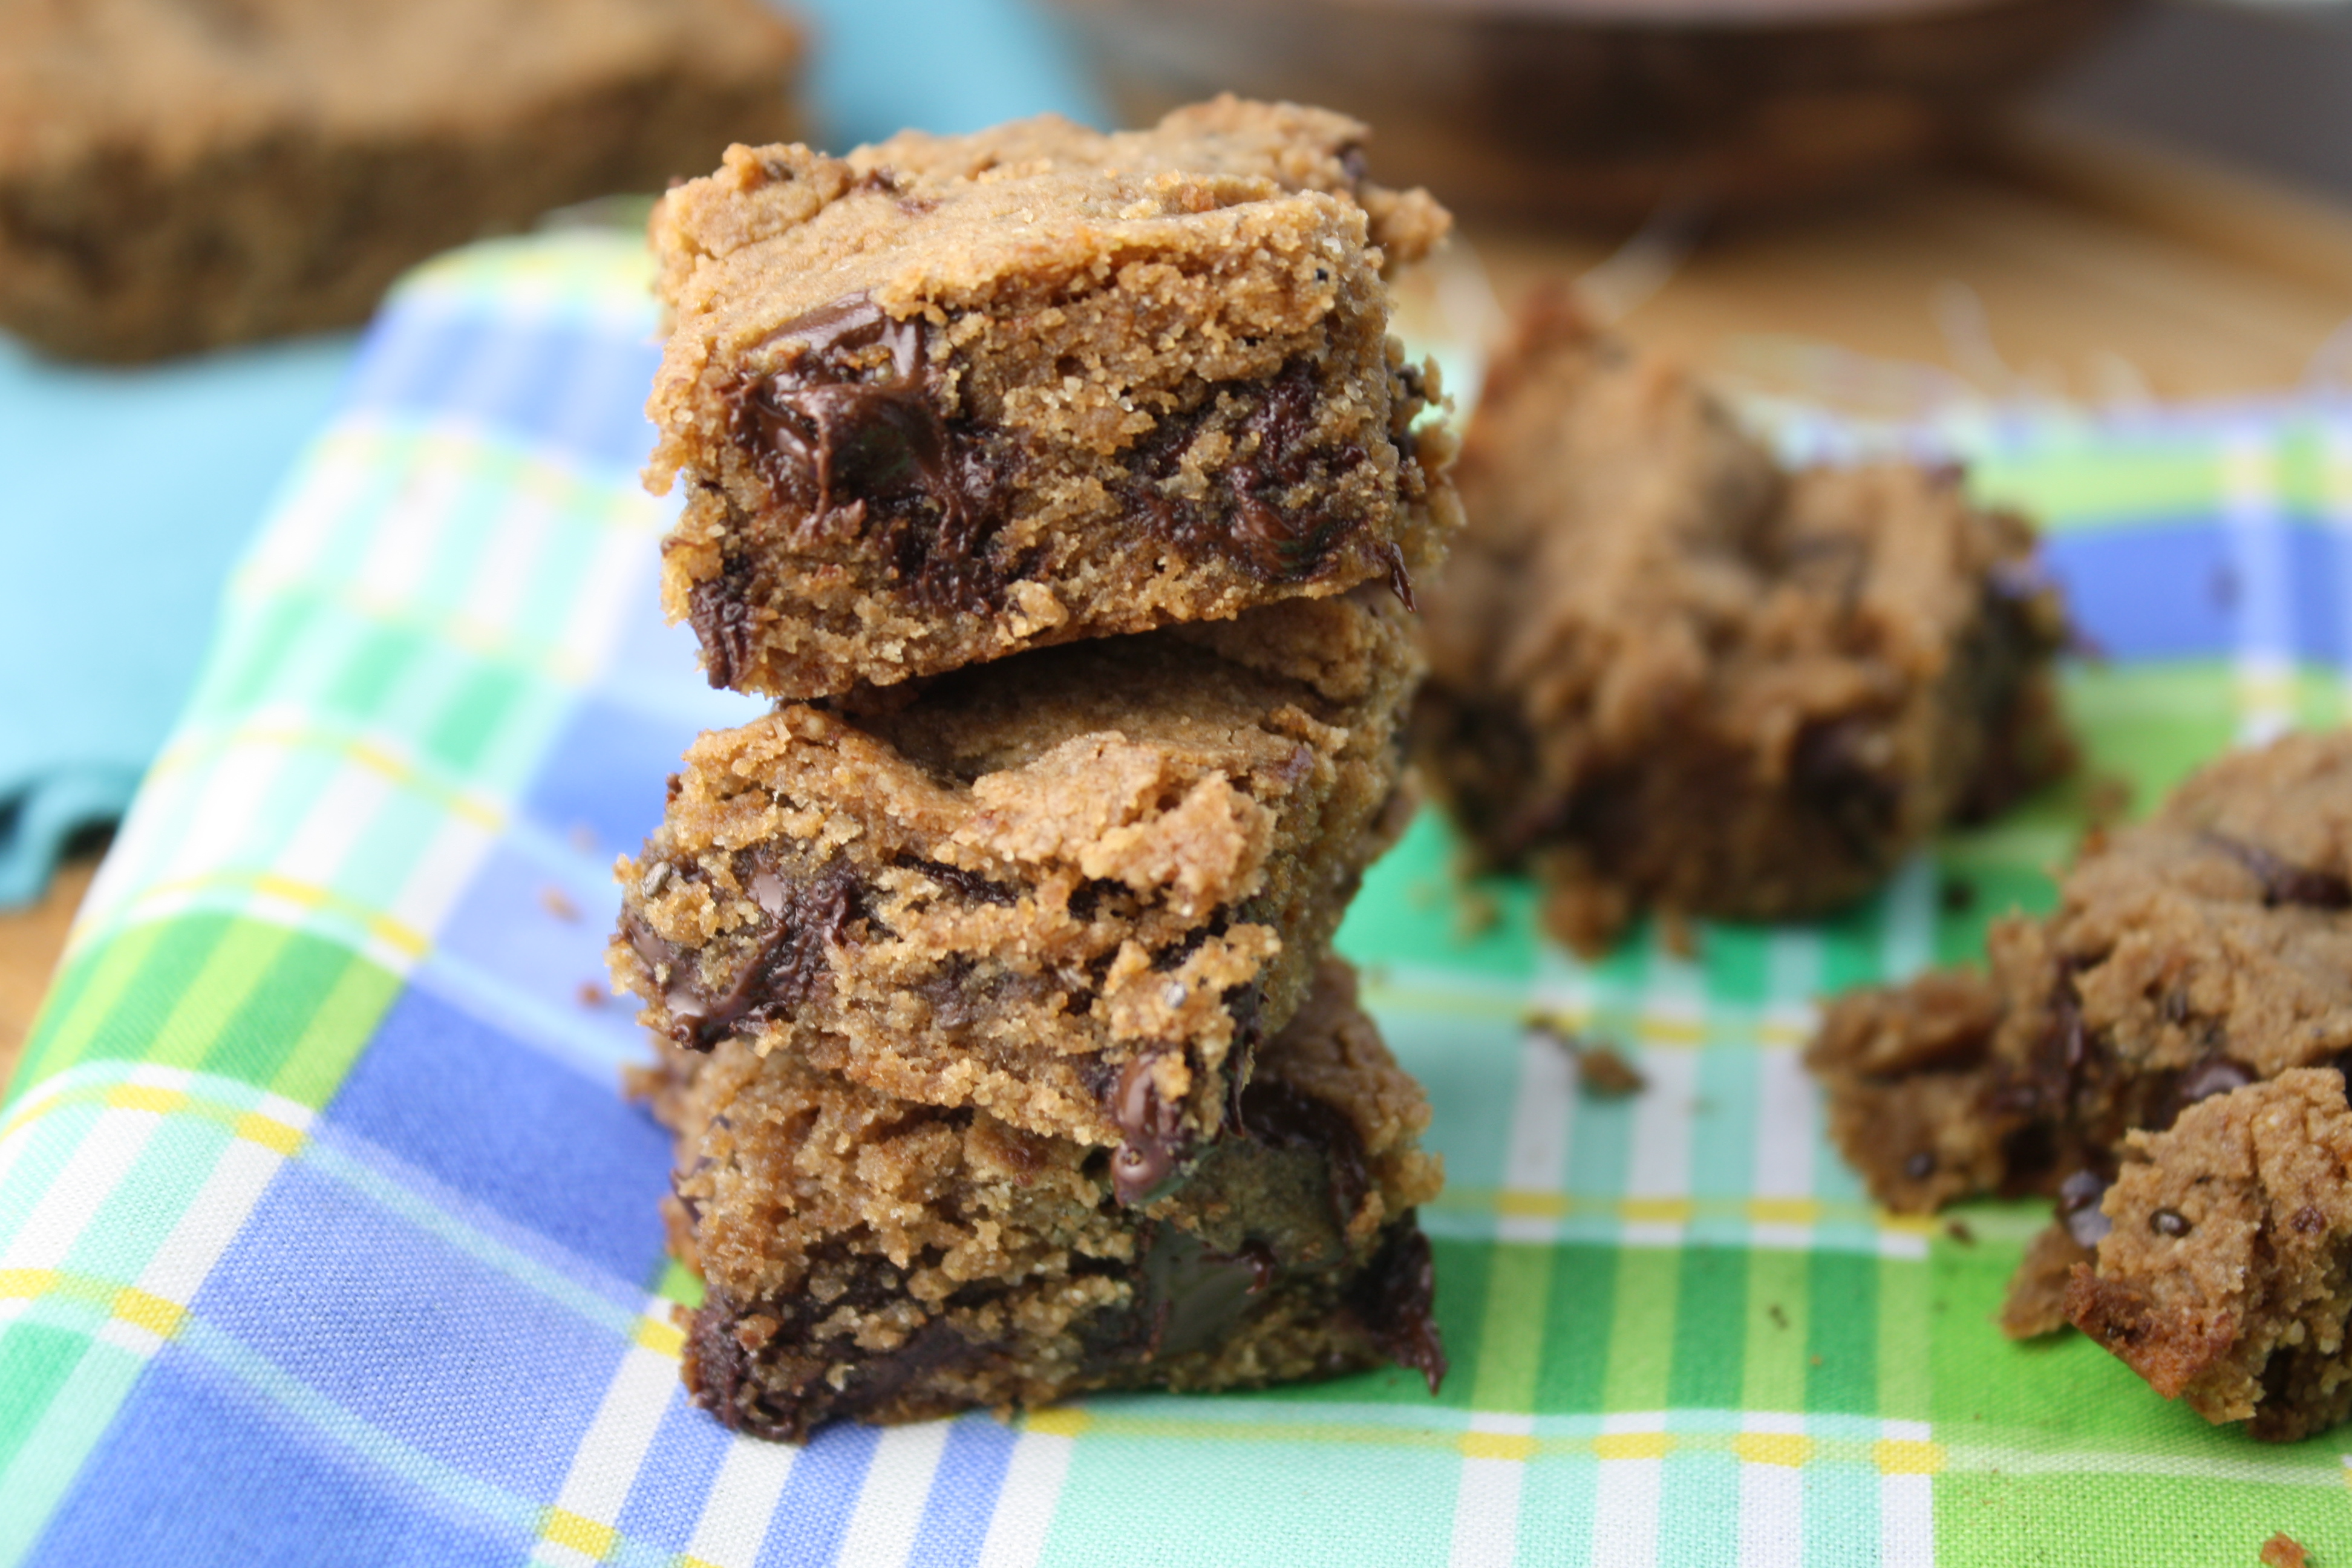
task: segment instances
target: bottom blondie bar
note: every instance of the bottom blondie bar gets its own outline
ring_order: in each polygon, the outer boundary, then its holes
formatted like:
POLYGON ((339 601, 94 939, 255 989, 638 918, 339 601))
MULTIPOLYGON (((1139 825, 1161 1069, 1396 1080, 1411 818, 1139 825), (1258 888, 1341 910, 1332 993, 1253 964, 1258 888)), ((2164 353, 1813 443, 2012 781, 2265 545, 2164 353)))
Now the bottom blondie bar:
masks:
POLYGON ((1144 1386, 1207 1390, 1333 1374, 1391 1362, 1423 1373, 1434 1391, 1446 1365, 1432 1315, 1433 1258, 1413 1213, 1440 1189, 1440 1162, 1415 1147, 1428 1106, 1356 1005, 1354 974, 1342 962, 1324 960, 1307 1004, 1258 1056, 1254 1077, 1238 1096, 1238 1120, 1176 1192, 1135 1208, 1116 1199, 1109 1149, 1023 1130, 982 1110, 902 1101, 814 1067, 797 1051, 761 1056, 740 1037, 702 1056, 670 1045, 643 1086, 678 1138, 678 1171, 668 1211, 673 1248, 706 1279, 707 1300, 689 1322, 684 1372, 695 1399, 732 1427, 796 1442, 833 1419, 903 1422, 974 1406, 1042 1405, 1087 1390, 1144 1386))

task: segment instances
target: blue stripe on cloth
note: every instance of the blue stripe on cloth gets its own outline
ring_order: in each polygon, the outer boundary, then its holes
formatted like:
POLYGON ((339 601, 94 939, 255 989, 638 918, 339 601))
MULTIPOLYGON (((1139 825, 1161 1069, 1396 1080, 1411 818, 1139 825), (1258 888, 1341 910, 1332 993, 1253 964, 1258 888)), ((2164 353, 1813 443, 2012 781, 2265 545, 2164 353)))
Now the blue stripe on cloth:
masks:
POLYGON ((367 1140, 519 1226, 523 1226, 624 1281, 649 1282, 659 1267, 665 1243, 656 1205, 669 1167, 669 1140, 643 1110, 622 1099, 611 1079, 597 1082, 561 1067, 434 995, 412 987, 394 1002, 374 1038, 326 1112, 328 1127, 367 1140))
POLYGON ((908 1560, 908 1568, 971 1568, 977 1564, 1018 1436, 1003 1423, 987 1415, 972 1415, 958 1419, 950 1428, 908 1560))
POLYGON ((2129 660, 2231 656, 2241 643, 2232 548, 2226 531, 2209 519, 2149 521, 2147 524, 2057 534, 2046 540, 2043 550, 2051 575, 2063 585, 2078 628, 2094 647, 2112 658, 2129 660))
POLYGON ((209 1568, 346 1568, 363 1563, 431 1568, 520 1560, 531 1547, 527 1531, 464 1508, 338 1446, 181 1344, 169 1345, 137 1384, 34 1550, 33 1561, 64 1563, 163 1563, 209 1568))
POLYGON ((619 891, 612 880, 610 848, 592 860, 545 835, 510 835, 493 846, 459 900, 445 918, 438 942, 411 980, 413 990, 441 999, 451 1009, 509 1042, 559 1063, 587 1081, 589 1093, 613 1099, 620 1066, 648 1059, 646 1034, 635 1023, 636 1000, 612 997, 604 952, 616 920, 619 891))
POLYGON ((737 1438, 706 1412, 688 1402, 682 1385, 675 1387, 616 1521, 620 1532, 633 1542, 659 1552, 682 1552, 689 1545, 728 1450, 737 1438))
MULTIPOLYGON (((282 1170, 192 1305, 193 1315, 215 1333, 333 1412, 412 1450, 427 1463, 524 1498, 554 1498, 629 1342, 610 1325, 591 1321, 468 1250, 394 1215, 303 1162, 282 1170)), ((218 1441, 200 1432, 185 1435, 191 1447, 218 1448, 218 1441)))
POLYGON ((654 431, 641 409, 661 353, 650 337, 592 321, 561 320, 519 322, 446 306, 427 296, 395 297, 384 318, 368 336, 353 372, 344 416, 388 414, 428 416, 437 422, 464 423, 605 469, 633 470, 644 463, 653 446, 654 431))
POLYGON ((774 1512, 757 1560, 761 1566, 835 1563, 880 1436, 878 1429, 859 1426, 834 1426, 818 1433, 796 1458, 774 1512))

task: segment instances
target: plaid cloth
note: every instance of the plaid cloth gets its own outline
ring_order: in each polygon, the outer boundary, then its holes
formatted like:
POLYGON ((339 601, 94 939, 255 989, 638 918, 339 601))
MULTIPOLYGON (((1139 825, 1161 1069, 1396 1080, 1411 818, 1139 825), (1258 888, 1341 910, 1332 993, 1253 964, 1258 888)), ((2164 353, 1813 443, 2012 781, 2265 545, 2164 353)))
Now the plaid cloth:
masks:
MULTIPOLYGON (((1400 1058, 1428 1085, 1451 1184, 1428 1212, 1453 1373, 1436 1400, 1396 1371, 1246 1395, 1103 1397, 1021 1417, 829 1431, 803 1450, 733 1439, 681 1397, 670 1305, 694 1290, 661 1253, 667 1138, 614 1086, 643 1045, 601 970, 613 860, 657 820, 664 776, 693 731, 752 711, 701 685, 685 634, 659 626, 652 584, 668 505, 638 489, 653 327, 635 241, 576 232, 476 248, 431 266, 400 289, 369 340, 343 410, 295 470, 235 581, 201 687, 102 871, 0 1121, 0 1564, 39 1563, 2249 1563, 2273 1531, 2352 1562, 2352 1436, 2265 1448, 2163 1403, 2082 1337, 2021 1349, 1987 1321, 2037 1210, 1980 1205, 1958 1227, 1879 1215, 1828 1147, 1798 1056, 1817 994, 1972 956, 1994 911, 2042 905, 2081 818, 2079 786, 1916 858, 1871 904, 1811 927, 1703 927, 1696 962, 1639 932, 1605 963, 1581 964, 1534 938, 1524 884, 1455 889, 1443 826, 1427 816, 1370 880, 1342 936, 1400 1058), (1622 1043, 1650 1086, 1630 1100, 1584 1098, 1531 1010, 1622 1043)), ((2121 421, 1986 420, 1958 432, 1981 488, 2046 516, 2052 561, 2107 658, 2070 669, 2066 695, 2097 773, 2128 776, 2143 803, 2233 740, 2341 718, 2352 635, 2352 410, 2305 405, 2155 413, 2121 421)))

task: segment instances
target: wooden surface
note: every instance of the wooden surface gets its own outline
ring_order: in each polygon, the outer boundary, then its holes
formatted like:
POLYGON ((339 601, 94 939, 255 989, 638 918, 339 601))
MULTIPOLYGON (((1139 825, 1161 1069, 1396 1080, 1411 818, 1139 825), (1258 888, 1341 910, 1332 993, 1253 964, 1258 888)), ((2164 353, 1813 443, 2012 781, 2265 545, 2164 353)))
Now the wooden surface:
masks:
POLYGON ((95 868, 96 859, 86 858, 68 862, 41 902, 27 910, 0 914, 0 1085, 5 1085, 43 995, 73 914, 95 868))
MULTIPOLYGON (((1885 365, 1924 366, 1986 397, 2033 392, 2091 404, 2134 396, 2187 398, 2284 390, 2301 383, 2316 350, 2352 318, 2352 216, 2177 157, 2106 142, 2076 128, 2021 125, 1966 164, 1927 175, 1878 197, 1798 217, 1710 233, 1675 233, 1617 254, 1603 279, 1631 308, 1620 320, 1625 332, 1679 350, 1694 362, 1769 388, 1791 361, 1790 344, 1832 349, 1885 365)), ((26 1031, 92 867, 75 863, 37 909, 0 917, 0 1079, 26 1031)), ((1544 277, 1576 279, 1619 250, 1611 240, 1492 229, 1467 235, 1503 300, 1544 277)))

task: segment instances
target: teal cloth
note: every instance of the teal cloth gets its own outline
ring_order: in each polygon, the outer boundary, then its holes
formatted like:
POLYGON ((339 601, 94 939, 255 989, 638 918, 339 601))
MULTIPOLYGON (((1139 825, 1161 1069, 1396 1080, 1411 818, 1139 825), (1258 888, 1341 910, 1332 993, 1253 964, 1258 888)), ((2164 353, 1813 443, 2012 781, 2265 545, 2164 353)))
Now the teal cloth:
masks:
MULTIPOLYGON (((118 818, 186 699, 226 575, 292 458, 324 422, 350 367, 355 339, 339 335, 208 355, 143 369, 102 370, 43 360, 0 334, 0 909, 38 898, 74 833, 118 818)), ((793 6, 814 25, 818 46, 804 85, 827 144, 843 147, 912 126, 950 133, 1050 109, 1099 124, 1103 117, 1064 38, 1024 0, 800 0, 793 6)))

